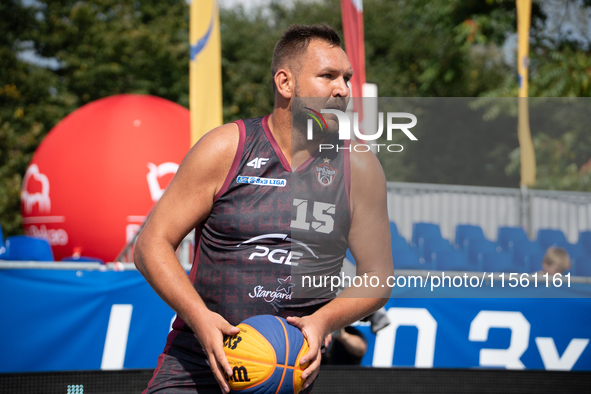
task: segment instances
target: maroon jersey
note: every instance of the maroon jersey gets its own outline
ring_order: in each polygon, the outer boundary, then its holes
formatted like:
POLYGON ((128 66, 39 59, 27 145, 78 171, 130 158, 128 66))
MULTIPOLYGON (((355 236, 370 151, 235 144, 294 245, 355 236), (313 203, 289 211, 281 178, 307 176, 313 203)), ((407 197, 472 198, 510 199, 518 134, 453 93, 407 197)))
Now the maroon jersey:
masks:
MULTIPOLYGON (((268 116, 236 122, 240 131, 239 146, 227 178, 216 196, 210 215, 196 230, 196 247, 195 258, 189 278, 209 309, 221 315, 233 326, 254 315, 271 314, 284 317, 309 315, 335 295, 329 288, 314 289, 313 294, 301 286, 301 277, 308 275, 322 276, 338 275, 348 246, 347 242, 351 218, 349 207, 350 171, 348 141, 341 142, 341 150, 317 153, 293 171, 268 128, 268 116)), ((175 331, 191 332, 181 319, 177 317, 168 344, 176 337, 175 331)), ((337 135, 329 140, 334 146, 338 145, 337 135)))

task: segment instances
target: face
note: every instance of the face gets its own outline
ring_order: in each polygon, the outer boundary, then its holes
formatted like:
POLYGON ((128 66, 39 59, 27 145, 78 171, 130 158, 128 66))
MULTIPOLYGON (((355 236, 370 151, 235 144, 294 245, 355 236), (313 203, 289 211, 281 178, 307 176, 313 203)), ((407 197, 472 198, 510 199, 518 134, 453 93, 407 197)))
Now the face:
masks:
MULTIPOLYGON (((339 46, 331 46, 323 40, 312 40, 309 44, 305 53, 302 57, 302 61, 295 79, 294 96, 302 98, 314 97, 323 98, 309 103, 318 110, 322 108, 331 108, 345 111, 350 94, 350 90, 347 84, 352 77, 352 68, 345 52, 339 46)), ((336 116, 332 114, 323 114, 330 131, 338 129, 338 124, 336 116)))

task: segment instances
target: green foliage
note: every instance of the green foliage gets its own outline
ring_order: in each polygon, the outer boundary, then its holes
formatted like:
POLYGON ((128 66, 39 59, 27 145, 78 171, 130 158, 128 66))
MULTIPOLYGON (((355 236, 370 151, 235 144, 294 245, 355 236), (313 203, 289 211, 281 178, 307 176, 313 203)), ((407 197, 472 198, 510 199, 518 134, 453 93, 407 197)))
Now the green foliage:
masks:
POLYGON ((43 18, 31 35, 41 56, 57 58, 64 65, 55 73, 61 78, 61 82, 76 98, 78 106, 113 94, 126 93, 153 94, 188 106, 188 71, 189 60, 187 54, 189 50, 188 33, 188 7, 185 2, 176 0, 144 1, 97 0, 84 1, 45 0, 41 11, 43 18))
POLYGON ((108 0, 80 1, 47 0, 34 3, 31 7, 24 6, 20 0, 8 0, 0 3, 0 222, 7 236, 22 232, 19 202, 22 179, 32 155, 46 133, 66 115, 82 105, 94 100, 119 93, 134 93, 158 95, 188 107, 188 6, 183 0, 153 1, 112 1, 108 0), (57 60, 62 67, 52 69, 26 63, 16 55, 24 48, 34 49, 38 55, 57 60))
MULTIPOLYGON (((582 191, 591 192, 591 159, 580 165, 576 163, 582 159, 577 154, 577 146, 580 140, 578 135, 573 132, 568 132, 557 138, 553 138, 545 133, 539 133, 533 137, 533 142, 536 155, 537 164, 537 180, 534 187, 539 189, 548 190, 559 190, 582 191)), ((519 147, 510 154, 511 160, 507 166, 506 171, 508 175, 518 175, 520 171, 520 154, 519 147)))
MULTIPOLYGON (((19 204, 20 187, 23 175, 35 149, 49 130, 67 114, 93 100, 120 93, 138 93, 156 95, 188 107, 189 48, 188 35, 189 9, 186 0, 38 0, 25 7, 21 0, 3 0, 0 4, 0 222, 8 236, 22 231, 19 204), (24 48, 60 64, 56 69, 24 62, 19 54, 24 48)), ((515 67, 504 64, 502 45, 516 30, 515 0, 364 0, 364 13, 367 81, 378 83, 381 97, 480 97, 485 100, 517 96, 515 67)), ((289 2, 275 0, 267 7, 247 14, 241 7, 220 10, 221 29, 224 121, 259 116, 272 111, 273 101, 270 68, 273 46, 284 28, 293 23, 327 22, 342 31, 339 0, 304 0, 289 2)), ((514 170, 517 145, 516 122, 498 132, 485 129, 460 135, 443 132, 435 125, 421 135, 421 151, 414 154, 380 156, 389 180, 517 187, 519 173, 514 170)), ((533 3, 530 80, 530 96, 590 96, 591 58, 588 47, 564 37, 548 37, 545 32, 546 12, 542 6, 549 2, 558 11, 574 2, 540 0, 533 3)), ((539 187, 584 189, 591 144, 579 128, 568 128, 569 138, 532 128, 537 155, 539 187)), ((490 106, 474 113, 494 118, 505 110, 490 106)), ((581 6, 589 10, 590 2, 584 1, 581 6)))

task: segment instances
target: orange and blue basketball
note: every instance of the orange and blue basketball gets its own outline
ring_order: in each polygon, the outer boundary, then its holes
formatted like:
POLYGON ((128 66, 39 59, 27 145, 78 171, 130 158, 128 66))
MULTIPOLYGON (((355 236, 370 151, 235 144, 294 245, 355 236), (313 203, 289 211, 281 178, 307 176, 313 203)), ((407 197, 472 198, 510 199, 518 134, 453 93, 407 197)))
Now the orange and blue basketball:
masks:
POLYGON ((309 348, 307 341, 299 329, 291 325, 284 318, 268 315, 262 315, 249 318, 238 325, 241 331, 237 335, 225 337, 224 348, 228 360, 233 370, 232 376, 227 377, 232 392, 244 394, 297 394, 302 388, 303 381, 301 374, 308 364, 300 365, 300 358, 307 353, 309 348))

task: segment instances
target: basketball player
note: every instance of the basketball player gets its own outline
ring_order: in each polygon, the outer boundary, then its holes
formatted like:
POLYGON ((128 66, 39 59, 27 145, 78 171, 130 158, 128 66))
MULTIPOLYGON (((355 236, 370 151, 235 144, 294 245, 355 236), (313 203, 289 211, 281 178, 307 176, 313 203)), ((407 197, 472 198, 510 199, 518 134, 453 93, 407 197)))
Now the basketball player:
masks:
POLYGON ((337 33, 328 25, 294 26, 286 30, 274 50, 272 65, 275 99, 274 111, 265 117, 229 123, 210 131, 187 153, 174 179, 152 212, 136 244, 134 263, 157 293, 178 315, 146 393, 192 393, 229 392, 225 376, 233 373, 223 351, 223 336, 238 334, 236 324, 253 315, 270 314, 281 316, 300 329, 309 342, 310 350, 301 360, 310 363, 303 373, 304 392, 308 392, 319 371, 321 343, 328 334, 370 314, 385 304, 390 293, 387 286, 373 289, 349 287, 334 299, 292 297, 296 283, 290 269, 307 260, 317 272, 337 276, 348 246, 356 259, 358 275, 376 276, 382 285, 393 272, 386 205, 386 183, 382 168, 374 154, 349 151, 351 142, 338 140, 334 119, 326 117, 329 127, 322 137, 342 146, 343 151, 317 154, 318 141, 307 141, 304 130, 292 129, 291 105, 296 97, 319 97, 334 108, 342 108, 351 93, 347 84, 353 72, 337 33), (182 240, 194 227, 196 231, 196 257, 188 277, 173 253, 182 240))

